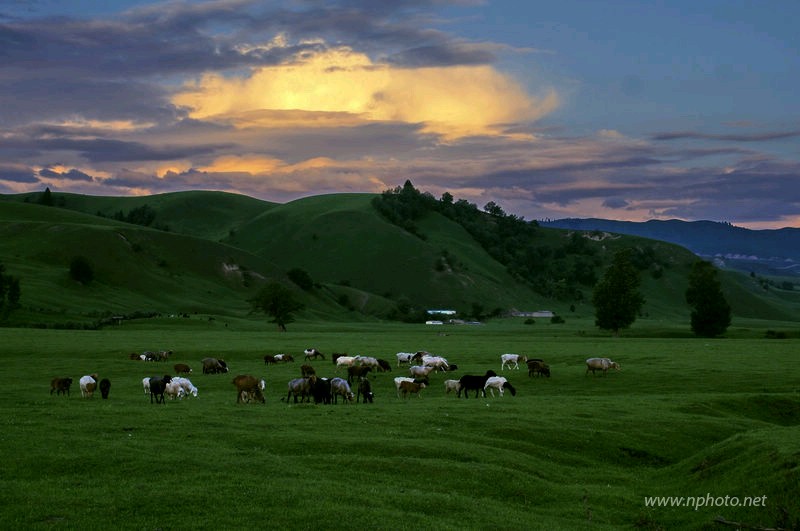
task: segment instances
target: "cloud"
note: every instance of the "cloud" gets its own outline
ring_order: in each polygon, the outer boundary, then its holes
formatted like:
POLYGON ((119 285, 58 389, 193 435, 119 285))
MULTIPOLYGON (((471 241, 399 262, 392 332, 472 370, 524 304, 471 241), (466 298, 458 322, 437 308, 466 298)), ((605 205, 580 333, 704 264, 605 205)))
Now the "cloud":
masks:
POLYGON ((22 164, 0 163, 0 181, 5 181, 9 183, 31 184, 39 182, 34 173, 33 169, 22 164))
POLYGON ((66 171, 57 171, 48 168, 40 169, 38 173, 40 177, 50 178, 71 181, 76 181, 93 182, 94 178, 90 175, 74 168, 66 171))
POLYGON ((260 125, 270 125, 264 120, 291 121, 297 125, 318 126, 351 126, 355 123, 377 121, 421 124, 421 132, 435 134, 450 140, 467 136, 502 134, 508 124, 534 121, 553 111, 558 106, 559 98, 552 90, 541 98, 532 97, 513 79, 486 65, 413 68, 399 68, 375 63, 366 55, 344 47, 307 54, 290 63, 257 69, 245 78, 208 74, 186 86, 171 99, 175 105, 189 109, 189 116, 198 120, 221 120, 239 127, 251 126, 255 118, 260 125))
POLYGON ((659 133, 652 135, 652 139, 658 141, 688 139, 717 140, 722 141, 745 142, 763 142, 791 138, 800 136, 800 130, 790 130, 792 131, 771 132, 751 134, 712 134, 690 131, 668 132, 659 133))

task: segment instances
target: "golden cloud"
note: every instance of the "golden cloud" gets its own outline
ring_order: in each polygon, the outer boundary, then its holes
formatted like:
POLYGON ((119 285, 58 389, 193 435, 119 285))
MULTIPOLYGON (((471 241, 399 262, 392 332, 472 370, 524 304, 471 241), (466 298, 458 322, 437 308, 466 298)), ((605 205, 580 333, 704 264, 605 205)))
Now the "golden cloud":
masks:
POLYGON ((396 121, 420 125, 423 132, 435 134, 449 140, 467 136, 503 134, 504 125, 535 120, 553 111, 560 104, 557 94, 552 90, 540 99, 530 95, 513 79, 487 65, 413 68, 401 68, 374 63, 365 55, 343 47, 305 55, 297 62, 253 70, 246 79, 210 73, 183 86, 173 99, 174 104, 190 109, 191 118, 225 120, 237 127, 298 125, 321 127, 350 126, 367 121, 396 121))

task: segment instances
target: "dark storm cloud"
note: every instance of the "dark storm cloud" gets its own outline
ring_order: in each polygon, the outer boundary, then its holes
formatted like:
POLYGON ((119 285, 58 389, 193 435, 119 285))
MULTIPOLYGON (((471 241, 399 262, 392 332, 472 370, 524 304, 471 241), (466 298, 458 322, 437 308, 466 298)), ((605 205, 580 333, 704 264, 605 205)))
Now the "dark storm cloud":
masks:
POLYGON ((785 139, 800 136, 800 131, 796 130, 794 131, 772 132, 753 134, 712 134, 689 131, 669 132, 659 133, 652 136, 652 140, 677 140, 686 139, 709 140, 714 140, 738 142, 761 142, 785 139))
POLYGON ((76 169, 71 169, 65 172, 59 172, 46 168, 39 171, 39 175, 42 177, 62 179, 73 181, 93 182, 94 178, 87 174, 76 169))
POLYGON ((18 137, 3 143, 9 146, 21 149, 36 149, 39 153, 68 151, 75 152, 84 159, 94 162, 165 161, 186 158, 194 155, 212 153, 227 146, 224 144, 190 145, 151 145, 141 142, 95 138, 74 138, 63 136, 58 138, 44 137, 18 137))
POLYGON ((16 183, 29 184, 37 183, 38 179, 31 168, 22 167, 14 165, 7 165, 0 163, 0 181, 4 181, 16 183))
POLYGON ((388 61, 394 64, 410 67, 443 66, 486 64, 495 61, 495 56, 489 48, 457 43, 442 43, 414 47, 389 56, 388 61))
POLYGON ((626 200, 622 198, 618 197, 611 197, 604 200, 602 204, 603 206, 614 209, 621 209, 627 207, 630 203, 626 200))

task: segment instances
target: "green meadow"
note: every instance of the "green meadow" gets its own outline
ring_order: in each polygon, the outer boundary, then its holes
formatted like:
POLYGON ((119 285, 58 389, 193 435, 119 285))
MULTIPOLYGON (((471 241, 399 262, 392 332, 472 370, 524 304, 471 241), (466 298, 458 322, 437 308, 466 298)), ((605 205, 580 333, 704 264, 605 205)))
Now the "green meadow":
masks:
POLYGON ((233 194, 188 192, 135 198, 53 194, 53 206, 44 206, 39 193, 0 197, 0 265, 22 285, 19 305, 1 315, 0 352, 5 380, 0 388, 0 453, 0 523, 3 529, 548 529, 713 529, 718 518, 746 528, 800 528, 800 373, 797 369, 800 290, 734 271, 720 271, 722 289, 733 310, 733 324, 720 339, 700 339, 691 334, 685 295, 688 271, 697 257, 679 246, 627 236, 538 229, 531 235, 508 234, 504 246, 526 245, 529 265, 542 268, 542 276, 524 279, 468 230, 490 230, 496 221, 487 217, 470 226, 433 211, 414 219, 417 236, 386 220, 372 207, 370 194, 336 194, 307 198, 280 205, 233 194), (337 376, 330 355, 335 352, 381 357, 396 366, 396 352, 426 350, 459 365, 455 372, 435 374, 420 398, 397 398, 393 378, 408 369, 372 375, 375 403, 326 405, 284 402, 288 380, 299 377, 304 349, 314 346, 330 357, 312 362, 319 376, 337 376), (640 259, 644 307, 633 325, 616 338, 595 328, 591 284, 621 248, 635 249, 640 259), (499 370, 503 352, 542 358, 551 366, 552 378, 529 378, 525 369, 504 372, 518 392, 513 396, 460 399, 445 393, 443 379, 499 370), (268 281, 281 281, 304 306, 283 334, 265 316, 252 313, 248 300, 268 281), (469 321, 477 314, 507 315, 510 310, 552 310, 566 322, 492 317, 480 325, 403 324, 398 317, 429 308, 453 308, 469 321), (176 362, 190 364, 199 396, 155 405, 143 391, 142 378, 168 374, 176 362), (233 376, 248 373, 266 380, 266 404, 237 404, 233 376), (79 377, 93 373, 112 382, 109 400, 80 398, 79 377), (604 377, 584 374, 586 357, 611 357, 623 368, 604 377), (199 360, 208 356, 226 359, 231 373, 203 376, 199 360), (79 283, 68 272, 77 255, 91 263, 93 280, 79 283), (167 363, 133 361, 128 355, 149 350, 175 352, 167 363), (50 395, 50 380, 56 376, 74 379, 70 396, 50 395), (307 291, 290 282, 288 272, 299 267, 315 281, 307 291), (293 354, 296 363, 265 366, 264 354, 293 354))
MULTIPOLYGON (((696 339, 680 332, 686 324, 643 320, 618 339, 598 332, 589 317, 569 319, 566 325, 499 319, 480 326, 432 326, 407 324, 298 321, 281 334, 264 321, 193 315, 187 318, 133 320, 99 330, 1 329, 0 351, 5 377, 0 400, 2 467, 0 471, 0 524, 7 529, 260 529, 711 529, 716 518, 757 527, 797 528, 800 523, 800 374, 797 367, 798 338, 766 339, 768 329, 796 331, 796 324, 738 320, 725 339, 696 339), (328 356, 335 351, 374 356, 391 361, 393 372, 372 375, 375 403, 323 405, 283 402, 287 381, 300 375, 303 349, 315 346, 328 356), (504 372, 518 392, 515 396, 460 399, 444 393, 443 379, 500 370, 500 355, 508 351, 543 358, 551 365, 552 378, 529 378, 525 369, 504 372), (392 378, 408 372, 395 367, 395 352, 424 350, 447 357, 459 370, 434 375, 420 398, 397 398, 392 378), (153 405, 140 384, 143 377, 170 373, 177 362, 190 364, 199 397, 153 405), (237 404, 232 376, 244 373, 266 378, 266 404, 237 404), (112 381, 110 398, 81 399, 77 380, 90 372, 112 381), (620 363, 623 370, 603 376, 585 375, 584 358, 605 355, 620 363), (201 375, 200 358, 223 357, 231 368, 230 374, 201 375), (646 497, 691 497, 704 500, 684 507, 648 506, 646 497), (169 363, 130 361, 131 352, 174 350, 169 363), (49 381, 56 376, 74 378, 70 397, 49 395, 49 381), (292 353, 296 363, 265 366, 264 354, 292 353), (758 497, 760 506, 743 506, 758 497)), ((337 375, 329 359, 311 362, 320 376, 337 375)))

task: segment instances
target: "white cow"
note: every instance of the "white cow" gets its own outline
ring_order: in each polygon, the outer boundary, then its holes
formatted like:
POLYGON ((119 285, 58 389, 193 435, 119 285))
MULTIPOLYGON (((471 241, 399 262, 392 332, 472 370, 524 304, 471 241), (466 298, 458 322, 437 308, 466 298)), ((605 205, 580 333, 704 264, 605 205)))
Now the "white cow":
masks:
POLYGON ((86 375, 81 377, 79 381, 81 393, 82 397, 87 398, 91 398, 95 389, 97 388, 97 377, 96 373, 91 375, 86 375))
POLYGON ((444 386, 447 395, 452 391, 458 393, 461 387, 460 381, 453 379, 449 379, 444 381, 444 386))
POLYGON ((510 369, 519 369, 519 362, 527 362, 527 356, 516 354, 507 353, 501 355, 501 370, 503 370, 507 367, 510 369))
POLYGON ((587 358, 586 363, 587 368, 585 374, 588 374, 590 370, 594 376, 596 370, 602 370, 604 376, 606 375, 608 370, 613 369, 618 371, 621 370, 620 365, 613 361, 608 358, 587 358))
POLYGON ((517 395, 514 387, 509 383, 505 377, 497 376, 488 378, 484 386, 484 396, 486 391, 488 388, 493 398, 495 395, 493 390, 497 389, 501 398, 504 394, 504 390, 509 390, 513 396, 517 395))
POLYGON ((397 360, 397 365, 399 368, 402 363, 410 364, 411 360, 415 353, 403 352, 399 352, 396 354, 397 360))

